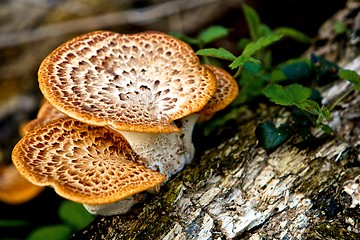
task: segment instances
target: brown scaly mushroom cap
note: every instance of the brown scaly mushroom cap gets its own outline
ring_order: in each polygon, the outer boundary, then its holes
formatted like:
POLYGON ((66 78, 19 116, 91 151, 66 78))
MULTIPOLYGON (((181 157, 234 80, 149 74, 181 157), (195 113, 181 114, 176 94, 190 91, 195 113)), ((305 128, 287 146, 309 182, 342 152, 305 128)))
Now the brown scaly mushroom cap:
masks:
MULTIPOLYGON (((173 175, 178 172, 184 167, 185 163, 189 163, 191 159, 189 159, 188 155, 183 148, 181 138, 181 133, 145 133, 122 131, 117 131, 123 135, 136 153, 146 160, 146 167, 157 171, 166 176, 166 181, 173 175)), ((36 128, 41 127, 48 122, 61 118, 69 118, 67 116, 53 107, 46 101, 45 101, 39 110, 37 118, 31 121, 23 127, 23 132, 26 133, 36 128)), ((105 207, 109 209, 109 206, 105 207)))
MULTIPOLYGON (((216 75, 217 85, 216 92, 203 109, 196 113, 193 113, 180 119, 179 122, 181 131, 183 135, 182 142, 183 140, 184 151, 190 156, 186 157, 191 161, 195 153, 195 149, 192 140, 192 135, 193 129, 196 123, 205 121, 211 118, 216 112, 221 110, 228 106, 237 97, 239 89, 236 81, 228 72, 221 68, 215 66, 209 65, 203 65, 212 71, 216 75)), ((185 162, 189 164, 189 161, 185 162)))
POLYGON ((223 69, 212 65, 203 65, 212 71, 216 75, 217 85, 216 92, 205 106, 199 113, 206 115, 211 115, 227 107, 230 103, 234 101, 238 94, 239 88, 237 83, 233 76, 223 69))
POLYGON ((146 132, 173 132, 180 131, 171 121, 201 110, 213 95, 216 89, 216 80, 214 74, 207 68, 201 65, 197 56, 189 45, 169 35, 163 33, 150 31, 136 34, 122 34, 105 31, 95 31, 72 39, 60 46, 44 59, 39 70, 39 85, 44 96, 54 107, 74 119, 94 125, 108 125, 118 130, 146 132))
POLYGON ((59 195, 70 200, 86 204, 105 204, 117 201, 132 195, 153 188, 161 183, 166 179, 163 175, 142 165, 140 157, 132 151, 130 146, 123 136, 107 128, 93 126, 68 118, 62 118, 46 124, 39 128, 32 130, 19 141, 14 148, 12 156, 13 162, 20 173, 33 183, 42 186, 51 185, 59 195))
POLYGON ((56 119, 69 117, 68 116, 59 111, 52 106, 49 102, 45 101, 41 106, 38 112, 37 117, 36 119, 32 120, 23 126, 21 130, 22 134, 23 135, 24 135, 30 131, 45 124, 46 123, 56 119))

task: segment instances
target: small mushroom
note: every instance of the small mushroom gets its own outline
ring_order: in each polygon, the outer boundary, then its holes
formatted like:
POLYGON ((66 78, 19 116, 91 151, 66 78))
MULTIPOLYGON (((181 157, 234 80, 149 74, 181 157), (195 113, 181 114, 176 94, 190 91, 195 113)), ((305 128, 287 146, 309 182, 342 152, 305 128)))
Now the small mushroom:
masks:
POLYGON ((184 151, 188 153, 189 155, 187 159, 192 159, 195 153, 195 149, 192 140, 192 134, 194 126, 198 122, 202 122, 208 120, 217 112, 227 107, 230 103, 234 101, 238 94, 239 90, 238 84, 234 78, 225 70, 221 68, 211 65, 203 65, 209 69, 215 74, 217 82, 217 88, 215 93, 203 109, 195 113, 193 113, 180 119, 181 131, 183 135, 183 141, 184 151))
POLYGON ((67 199, 85 204, 103 204, 112 203, 157 186, 165 180, 165 176, 144 166, 144 160, 133 152, 129 144, 121 134, 104 127, 93 126, 68 118, 61 118, 46 124, 27 133, 14 147, 12 156, 13 162, 19 172, 31 182, 40 186, 53 186, 56 192, 67 199))
POLYGON ((235 100, 238 95, 239 89, 237 82, 227 71, 221 68, 211 65, 204 65, 209 69, 215 74, 217 81, 217 88, 215 93, 203 109, 199 111, 201 116, 199 120, 204 121, 209 119, 217 112, 225 108, 235 100))
POLYGON ((150 31, 134 34, 122 34, 106 31, 95 31, 72 39, 60 46, 44 59, 39 70, 39 86, 44 96, 54 107, 72 118, 92 125, 109 126, 117 130, 141 132, 181 132, 172 122, 175 120, 201 110, 213 95, 216 89, 216 80, 214 74, 207 68, 201 65, 197 56, 189 45, 169 35, 160 32, 150 31))
POLYGON ((12 163, 9 165, 0 167, 0 201, 9 204, 15 205, 24 203, 32 199, 42 192, 44 188, 40 186, 35 185, 31 183, 21 175, 19 173, 12 163))

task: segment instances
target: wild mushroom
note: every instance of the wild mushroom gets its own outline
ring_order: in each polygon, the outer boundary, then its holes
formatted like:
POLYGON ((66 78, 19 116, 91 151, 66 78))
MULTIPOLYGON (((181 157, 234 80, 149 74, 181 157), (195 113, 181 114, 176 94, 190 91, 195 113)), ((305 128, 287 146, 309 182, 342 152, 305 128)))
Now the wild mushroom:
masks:
POLYGON ((239 88, 237 82, 233 77, 233 76, 223 69, 212 65, 204 65, 214 73, 216 77, 217 83, 217 88, 215 93, 203 109, 199 111, 202 121, 208 120, 217 112, 225 108, 234 101, 238 94, 239 88))
POLYGON ((144 160, 132 150, 129 144, 122 135, 104 127, 92 126, 70 118, 61 118, 46 124, 27 133, 15 146, 12 155, 13 162, 19 172, 31 182, 40 186, 52 186, 59 195, 71 200, 85 204, 105 204, 114 202, 157 186, 166 179, 163 175, 144 166, 144 160))
POLYGON ((21 175, 19 173, 12 163, 9 165, 0 167, 0 201, 4 202, 8 204, 14 204, 12 205, 20 204, 24 203, 32 199, 38 195, 44 188, 40 186, 35 185, 31 183, 25 178, 21 175))
POLYGON ((216 81, 212 72, 207 68, 201 65, 197 56, 189 45, 169 35, 163 33, 150 31, 136 34, 122 34, 106 31, 95 31, 72 39, 60 46, 44 59, 39 70, 39 86, 44 96, 54 107, 72 118, 93 125, 103 126, 107 125, 117 130, 141 132, 179 132, 173 121, 200 110, 204 107, 216 90, 216 81))
POLYGON ((179 120, 179 124, 183 135, 183 141, 184 151, 189 155, 187 159, 192 159, 195 153, 194 146, 192 142, 192 134, 194 126, 198 122, 202 122, 208 120, 217 112, 227 107, 230 103, 234 101, 238 94, 239 89, 236 80, 225 70, 221 68, 211 65, 203 65, 212 71, 215 74, 217 82, 217 88, 215 93, 213 96, 205 106, 204 108, 197 112, 184 117, 179 120))
MULTIPOLYGON (((35 138, 42 142, 50 137, 45 134, 54 134, 54 129, 62 133, 54 135, 61 140, 65 137, 58 137, 73 131, 66 126, 71 125, 76 128, 75 132, 82 132, 80 125, 91 132, 112 131, 105 126, 117 131, 117 137, 124 136, 134 151, 142 158, 145 165, 165 175, 166 181, 173 174, 181 170, 186 162, 191 161, 184 148, 181 130, 175 125, 174 121, 201 110, 207 103, 216 91, 216 80, 212 71, 202 65, 190 46, 175 38, 159 32, 147 32, 127 35, 104 31, 96 31, 70 40, 53 51, 42 63, 39 70, 39 85, 44 96, 51 105, 70 118, 60 119, 30 131, 23 139, 35 138), (63 132, 57 124, 73 122, 65 126, 67 130, 63 132), (35 137, 34 132, 40 132, 47 137, 35 137)), ((154 185, 139 188, 134 186, 133 195, 128 194, 117 198, 129 197, 117 203, 114 197, 106 200, 77 199, 60 185, 50 181, 59 194, 75 201, 81 201, 89 211, 106 215, 124 211, 112 208, 119 205, 126 209, 143 197, 138 192, 151 189, 154 185)), ((29 166, 22 165, 19 147, 23 152, 35 150, 26 146, 32 143, 28 140, 21 140, 14 152, 14 160, 21 173, 42 164, 37 160, 29 161, 29 166)), ((41 153, 34 156, 43 159, 54 154, 57 163, 61 156, 54 153, 51 147, 45 149, 43 143, 36 142, 42 149, 41 153), (49 156, 44 150, 50 150, 49 156)), ((88 178, 84 173, 70 171, 75 183, 88 178)), ((110 168, 101 171, 111 171, 116 175, 119 170, 110 164, 110 168)), ((123 137, 122 144, 112 148, 119 150, 127 146, 123 137)), ((78 133, 65 138, 70 142, 79 142, 70 139, 79 137, 78 133)), ((59 146, 53 143, 58 153, 65 144, 59 146)), ((74 151, 82 153, 82 148, 77 147, 74 151)), ((90 178, 94 183, 100 175, 90 178)), ((103 149, 100 142, 97 142, 96 147, 103 149)), ((71 161, 78 166, 75 156, 71 161)), ((110 149, 110 145, 105 144, 105 149, 110 149)), ((64 162, 69 160, 66 154, 64 162)), ((80 165, 87 165, 84 161, 80 165)), ((35 157, 30 154, 28 158, 35 157)))
POLYGON ((70 117, 89 124, 102 126, 106 125, 122 133, 136 152, 147 159, 147 166, 153 169, 158 170, 168 178, 174 173, 178 172, 184 165, 184 154, 175 154, 183 151, 182 142, 178 139, 178 135, 163 134, 181 132, 173 122, 177 119, 201 110, 213 95, 216 89, 216 80, 214 74, 207 68, 201 65, 198 58, 190 46, 171 36, 158 32, 146 32, 135 34, 121 34, 104 31, 96 31, 75 38, 65 43, 53 51, 42 63, 39 70, 39 84, 42 92, 51 105, 70 117))

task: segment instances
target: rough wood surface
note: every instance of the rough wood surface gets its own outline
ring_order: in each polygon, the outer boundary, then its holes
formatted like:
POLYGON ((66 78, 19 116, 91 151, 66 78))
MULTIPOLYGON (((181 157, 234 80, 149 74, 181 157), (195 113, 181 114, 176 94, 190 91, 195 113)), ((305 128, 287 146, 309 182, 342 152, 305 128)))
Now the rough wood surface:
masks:
MULTIPOLYGON (((304 149, 299 143, 295 135, 271 154, 258 146, 254 131, 258 123, 268 118, 276 119, 280 122, 288 121, 288 112, 283 109, 260 105, 255 111, 244 110, 244 115, 237 121, 227 124, 215 140, 216 146, 198 154, 193 163, 176 176, 163 188, 159 194, 140 205, 127 215, 107 217, 98 217, 83 231, 73 236, 74 239, 254 239, 360 239, 360 154, 353 146, 359 149, 360 141, 360 96, 355 92, 333 111, 333 118, 330 124, 341 136, 343 140, 335 136, 325 137, 318 133, 319 140, 316 145, 304 149)), ((339 61, 348 67, 360 71, 360 60, 353 53, 341 56, 338 45, 339 61)), ((324 91, 325 101, 331 102, 338 92, 346 89, 348 84, 343 81, 324 91)), ((346 11, 359 10, 359 1, 349 1, 346 11)), ((348 15, 343 12, 334 17, 342 16, 347 19, 348 15)), ((347 44, 344 49, 355 47, 347 44)))

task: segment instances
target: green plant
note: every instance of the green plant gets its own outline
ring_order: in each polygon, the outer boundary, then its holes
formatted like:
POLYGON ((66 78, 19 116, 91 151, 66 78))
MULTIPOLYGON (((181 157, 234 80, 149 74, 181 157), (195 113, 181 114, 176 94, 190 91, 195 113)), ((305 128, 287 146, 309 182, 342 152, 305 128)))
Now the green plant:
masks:
POLYGON ((27 240, 43 240, 41 239, 47 240, 51 235, 51 239, 58 240, 66 240, 70 238, 73 233, 78 231, 85 227, 92 221, 94 217, 86 211, 82 205, 78 203, 72 202, 65 199, 61 204, 58 211, 59 218, 61 219, 62 223, 55 224, 51 225, 47 225, 40 227, 36 229, 28 236, 27 240))
POLYGON ((220 118, 212 120, 205 129, 205 135, 209 134, 213 128, 222 124, 230 119, 236 118, 239 114, 240 108, 235 107, 250 101, 255 98, 263 94, 262 90, 271 83, 285 81, 290 74, 294 75, 293 71, 288 71, 291 67, 296 68, 301 65, 304 66, 304 60, 301 59, 294 63, 294 61, 275 66, 271 66, 271 53, 269 46, 279 41, 284 37, 290 37, 302 42, 310 42, 310 38, 304 34, 294 29, 286 27, 277 28, 272 30, 265 24, 263 24, 254 9, 243 3, 243 12, 247 22, 249 30, 250 38, 243 38, 239 40, 237 46, 241 50, 241 54, 237 55, 223 48, 203 48, 207 45, 220 38, 228 36, 230 30, 220 26, 212 26, 204 30, 197 36, 192 38, 182 35, 177 35, 181 39, 198 48, 197 54, 202 57, 204 62, 208 63, 214 59, 218 59, 231 62, 225 67, 235 72, 234 75, 238 82, 240 87, 240 91, 237 99, 233 102, 231 110, 226 114, 220 118))
MULTIPOLYGON (((311 85, 321 85, 324 78, 327 82, 340 78, 348 79, 354 85, 349 94, 353 89, 358 90, 360 81, 358 75, 354 72, 342 69, 318 56, 312 55, 310 59, 303 58, 291 59, 276 65, 272 66, 272 52, 270 46, 280 41, 285 37, 289 37, 303 43, 310 43, 311 39, 301 32, 289 27, 280 27, 273 29, 263 23, 254 9, 244 3, 242 7, 249 31, 249 38, 243 38, 239 40, 237 45, 241 52, 237 55, 221 47, 217 48, 204 48, 214 41, 229 35, 230 30, 220 26, 212 26, 202 31, 198 36, 192 38, 182 35, 178 37, 199 49, 195 52, 203 58, 204 63, 208 63, 215 59, 230 63, 223 68, 229 68, 239 83, 240 91, 238 96, 231 106, 230 110, 220 118, 216 118, 205 126, 204 134, 208 135, 215 127, 223 125, 226 121, 237 118, 242 111, 240 106, 262 96, 264 96, 276 104, 292 109, 293 124, 283 124, 277 127, 271 121, 267 120, 259 125, 255 133, 261 146, 267 150, 273 150, 295 133, 299 134, 305 141, 314 140, 309 128, 314 127, 320 128, 327 134, 333 132, 327 124, 331 116, 331 112, 335 105, 345 97, 348 93, 343 96, 331 107, 322 106, 320 92, 311 85)), ((344 29, 337 26, 338 32, 343 33, 344 29)))

